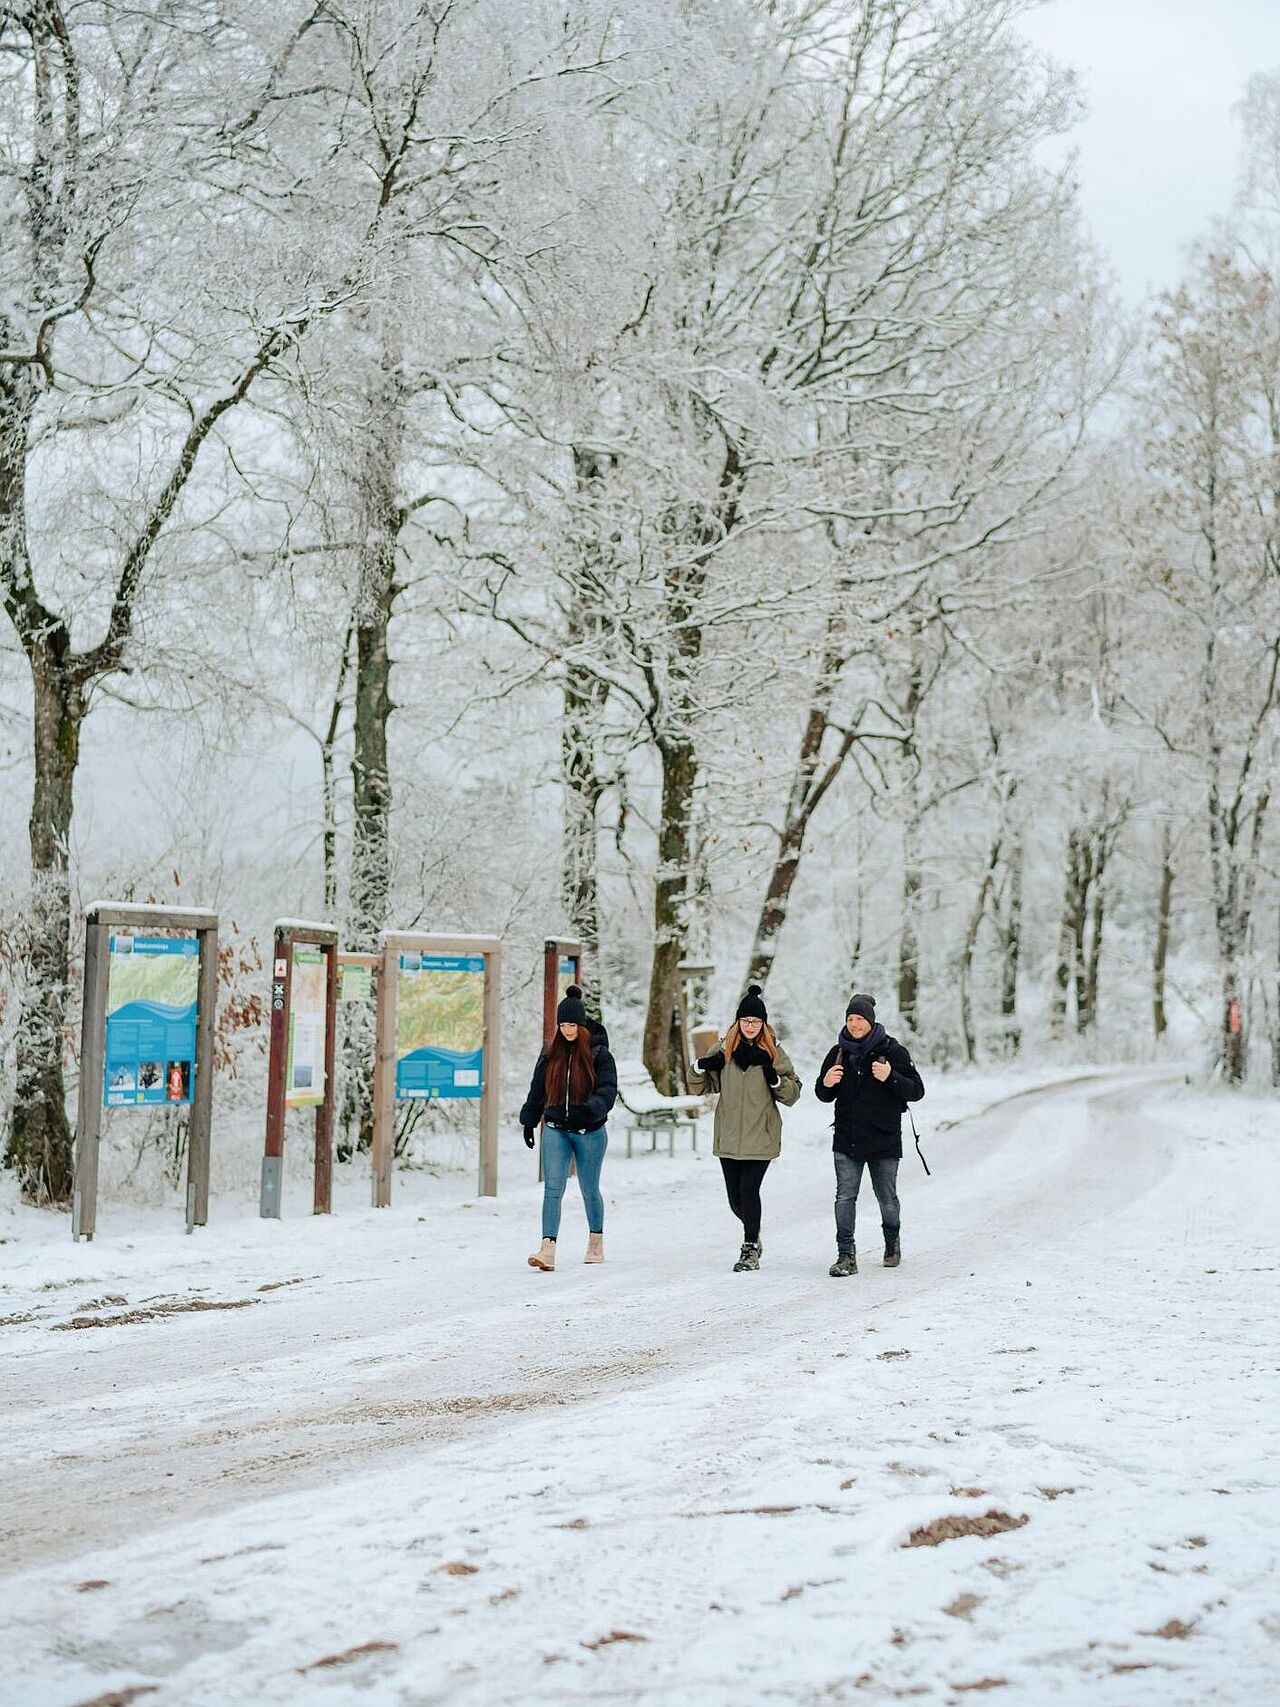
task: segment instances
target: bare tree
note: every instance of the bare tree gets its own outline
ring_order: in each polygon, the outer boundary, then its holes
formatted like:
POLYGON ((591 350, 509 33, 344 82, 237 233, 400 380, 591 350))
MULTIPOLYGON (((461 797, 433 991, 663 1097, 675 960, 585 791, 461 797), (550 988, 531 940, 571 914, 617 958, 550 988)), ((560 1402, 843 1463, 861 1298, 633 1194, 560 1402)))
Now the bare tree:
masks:
POLYGON ((30 833, 32 882, 26 988, 17 1049, 17 1086, 6 1154, 33 1199, 62 1201, 71 1187, 62 1062, 68 991, 68 858, 82 726, 99 685, 131 664, 139 609, 162 559, 165 530, 188 497, 198 465, 264 376, 278 368, 324 305, 325 285, 313 255, 281 270, 279 242, 246 212, 261 188, 226 170, 229 157, 252 149, 269 125, 267 92, 283 95, 291 54, 311 18, 299 10, 284 42, 224 31, 213 11, 193 29, 185 8, 165 6, 146 16, 105 2, 67 12, 54 0, 40 0, 0 18, 0 41, 15 68, 2 121, 10 146, 0 192, 7 231, 0 315, 0 593, 32 673, 34 779, 30 833), (97 432, 111 459, 122 422, 131 427, 147 473, 117 496, 117 557, 98 582, 54 573, 41 592, 31 516, 37 489, 57 463, 63 431, 97 432), (261 241, 258 269, 246 270, 239 299, 226 300, 210 248, 218 242, 216 210, 240 219, 245 243, 261 241), (188 218, 181 186, 199 187, 211 224, 188 218), (202 294, 192 286, 204 271, 211 282, 202 294), (96 621, 97 638, 79 638, 96 621))

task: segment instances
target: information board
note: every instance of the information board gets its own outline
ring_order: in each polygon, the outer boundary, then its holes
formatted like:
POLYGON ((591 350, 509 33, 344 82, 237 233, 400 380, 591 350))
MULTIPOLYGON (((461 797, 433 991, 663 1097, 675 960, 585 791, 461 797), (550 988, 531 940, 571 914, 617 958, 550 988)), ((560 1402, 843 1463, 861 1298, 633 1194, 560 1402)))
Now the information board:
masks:
POLYGON ((318 947, 294 946, 292 952, 288 1058, 285 1082, 285 1102, 288 1107, 313 1107, 322 1104, 325 1098, 326 991, 327 970, 325 953, 318 947))
POLYGON ((395 1095, 398 1100, 480 1098, 483 1080, 485 957, 401 953, 398 957, 396 1015, 395 1095))
POLYGON ((113 934, 109 943, 109 967, 105 1037, 104 1106, 135 1105, 183 1105, 191 1103, 195 1072, 199 944, 194 937, 166 938, 113 934))
POLYGON ((351 1005, 371 1002, 374 994, 372 967, 364 966, 342 965, 340 969, 338 1001, 345 1005, 351 1005))
POLYGON ((558 960, 557 983, 557 1004, 564 998, 568 989, 578 983, 578 962, 576 957, 561 955, 558 960))

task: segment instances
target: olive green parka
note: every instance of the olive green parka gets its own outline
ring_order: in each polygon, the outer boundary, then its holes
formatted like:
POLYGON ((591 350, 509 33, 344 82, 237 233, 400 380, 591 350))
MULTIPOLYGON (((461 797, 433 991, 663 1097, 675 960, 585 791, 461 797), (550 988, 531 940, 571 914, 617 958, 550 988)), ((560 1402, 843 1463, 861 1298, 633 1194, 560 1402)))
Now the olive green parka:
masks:
MULTIPOLYGON (((703 1079, 707 1089, 720 1092, 714 1114, 714 1155, 739 1160, 772 1160, 781 1154, 782 1121, 779 1105, 792 1106, 801 1094, 801 1083, 784 1049, 778 1045, 774 1064, 779 1081, 771 1090, 761 1067, 754 1066, 744 1070, 729 1058, 720 1072, 709 1072, 703 1079)), ((725 1051, 723 1037, 711 1054, 725 1051)))

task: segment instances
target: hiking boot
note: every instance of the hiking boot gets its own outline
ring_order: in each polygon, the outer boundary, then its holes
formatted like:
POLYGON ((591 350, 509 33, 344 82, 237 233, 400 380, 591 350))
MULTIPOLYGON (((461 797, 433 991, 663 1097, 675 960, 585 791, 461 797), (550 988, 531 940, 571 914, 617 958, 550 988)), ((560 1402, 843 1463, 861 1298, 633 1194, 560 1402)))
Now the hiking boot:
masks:
POLYGON ((829 1276, 839 1278, 855 1275, 858 1271, 855 1252, 839 1253, 836 1261, 829 1269, 829 1276))
POLYGON ((603 1237, 602 1233, 590 1233, 584 1262, 588 1264, 597 1264, 605 1262, 604 1256, 603 1237))
POLYGON ((759 1267, 760 1257, 762 1253, 762 1244, 758 1241, 753 1242, 749 1241, 743 1243, 739 1259, 734 1265, 733 1272, 756 1271, 759 1267))
POLYGON ((885 1244, 884 1267, 898 1267, 901 1261, 900 1242, 896 1235, 891 1238, 886 1238, 885 1244))
POLYGON ((538 1251, 528 1257, 529 1267, 546 1272, 554 1272, 555 1265, 556 1241, 552 1239, 543 1237, 538 1251))

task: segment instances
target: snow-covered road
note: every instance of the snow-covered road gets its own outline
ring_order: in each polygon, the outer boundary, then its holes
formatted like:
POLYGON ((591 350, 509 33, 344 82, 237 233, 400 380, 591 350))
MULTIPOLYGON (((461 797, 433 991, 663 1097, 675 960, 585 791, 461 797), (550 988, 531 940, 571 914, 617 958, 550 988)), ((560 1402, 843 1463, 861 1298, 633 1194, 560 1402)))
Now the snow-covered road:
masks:
POLYGON ((569 1200, 559 1273, 541 1277, 522 1265, 536 1229, 536 1191, 514 1149, 500 1200, 472 1201, 447 1181, 391 1210, 263 1224, 241 1215, 186 1240, 171 1221, 104 1209, 95 1245, 72 1247, 64 1227, 20 1211, 0 1227, 4 1582, 6 1703, 453 1702, 835 1703, 900 1698, 1252 1704, 1270 1699, 1280 1644, 1275 1212, 1280 1171, 1267 1107, 1198 1096, 1137 1071, 1070 1081, 975 1110, 979 1088, 965 1080, 929 1099, 931 1180, 905 1159, 903 1268, 882 1270, 872 1204, 858 1278, 831 1282, 830 1155, 815 1105, 789 1120, 785 1154, 766 1183, 765 1259, 759 1275, 728 1273, 737 1242, 709 1157, 610 1157, 607 1265, 580 1264, 580 1206, 569 1200), (917 1528, 991 1514, 990 1532, 904 1547, 917 1528))

